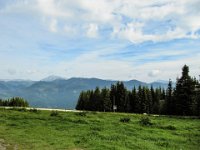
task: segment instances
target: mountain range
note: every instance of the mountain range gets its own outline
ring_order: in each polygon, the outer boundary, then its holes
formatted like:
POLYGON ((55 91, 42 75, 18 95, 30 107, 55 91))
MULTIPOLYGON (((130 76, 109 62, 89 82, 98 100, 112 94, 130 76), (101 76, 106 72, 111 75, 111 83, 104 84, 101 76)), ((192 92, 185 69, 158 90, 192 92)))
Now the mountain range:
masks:
MULTIPOLYGON (((59 108, 61 108, 74 109, 76 105, 80 92, 84 90, 95 89, 97 86, 101 88, 106 87, 110 87, 112 83, 113 84, 114 84, 118 81, 110 80, 105 80, 94 78, 74 78, 66 79, 61 77, 55 76, 50 76, 46 78, 39 81, 23 80, 0 80, 0 98, 3 99, 11 98, 12 97, 17 96, 25 98, 29 103, 31 106, 36 107, 59 108)), ((165 81, 156 81, 151 83, 147 83, 136 80, 132 80, 128 81, 123 81, 127 89, 131 90, 134 86, 137 87, 140 85, 143 86, 149 86, 147 87, 153 86, 154 88, 159 87, 166 88, 168 83, 165 81)))

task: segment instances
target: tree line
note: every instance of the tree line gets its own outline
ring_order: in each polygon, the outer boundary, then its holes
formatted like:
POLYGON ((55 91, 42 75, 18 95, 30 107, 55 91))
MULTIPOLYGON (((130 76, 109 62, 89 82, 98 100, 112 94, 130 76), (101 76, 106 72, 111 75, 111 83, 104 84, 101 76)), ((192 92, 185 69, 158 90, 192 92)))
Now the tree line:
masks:
POLYGON ((167 89, 148 87, 143 86, 135 87, 130 91, 124 86, 123 82, 118 82, 114 84, 109 88, 105 88, 101 89, 98 87, 94 90, 82 91, 79 96, 78 102, 76 106, 76 110, 100 111, 115 111, 119 112, 140 113, 156 114, 177 115, 200 115, 200 84, 196 79, 189 76, 189 68, 186 64, 182 69, 182 76, 177 79, 175 88, 173 88, 171 79, 169 81, 167 89))
POLYGON ((14 107, 12 106, 21 107, 28 107, 29 105, 29 103, 27 101, 20 97, 13 97, 13 98, 5 100, 0 99, 0 106, 11 106, 14 107))

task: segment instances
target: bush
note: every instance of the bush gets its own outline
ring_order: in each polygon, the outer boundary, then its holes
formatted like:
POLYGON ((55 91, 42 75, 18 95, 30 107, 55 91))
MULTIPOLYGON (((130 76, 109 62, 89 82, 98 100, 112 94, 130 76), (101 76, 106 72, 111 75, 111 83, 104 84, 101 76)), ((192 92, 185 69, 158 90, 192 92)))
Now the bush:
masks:
POLYGON ((29 107, 29 106, 28 102, 24 99, 20 97, 13 97, 13 98, 6 100, 0 100, 0 106, 10 106, 25 107, 29 107))
POLYGON ((176 127, 171 125, 169 125, 164 127, 163 128, 163 129, 174 130, 176 130, 176 127))
POLYGON ((141 125, 146 125, 144 126, 152 125, 150 118, 148 116, 145 116, 141 117, 140 121, 139 121, 141 125))
POLYGON ((125 118, 120 118, 120 122, 126 123, 130 122, 130 118, 128 117, 123 117, 125 118))
POLYGON ((82 117, 86 116, 87 112, 79 112, 75 114, 78 116, 84 116, 82 117))
POLYGON ((21 107, 14 107, 9 110, 21 111, 26 112, 27 110, 27 109, 23 107, 19 108, 21 107))
POLYGON ((59 115, 58 111, 52 111, 50 115, 51 116, 58 116, 59 115))
POLYGON ((35 113, 39 113, 40 111, 35 108, 31 109, 28 111, 35 113))

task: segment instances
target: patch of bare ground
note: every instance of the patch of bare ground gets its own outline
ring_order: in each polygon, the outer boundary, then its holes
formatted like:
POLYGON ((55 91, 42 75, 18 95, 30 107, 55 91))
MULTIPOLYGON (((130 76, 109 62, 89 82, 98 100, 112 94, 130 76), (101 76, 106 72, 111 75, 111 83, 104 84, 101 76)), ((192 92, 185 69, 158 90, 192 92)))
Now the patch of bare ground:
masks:
POLYGON ((6 144, 5 140, 4 139, 0 139, 0 150, 10 150, 10 149, 14 150, 18 150, 18 146, 17 145, 11 146, 13 145, 6 144))
POLYGON ((5 141, 2 139, 0 139, 0 150, 6 150, 6 148, 5 141))

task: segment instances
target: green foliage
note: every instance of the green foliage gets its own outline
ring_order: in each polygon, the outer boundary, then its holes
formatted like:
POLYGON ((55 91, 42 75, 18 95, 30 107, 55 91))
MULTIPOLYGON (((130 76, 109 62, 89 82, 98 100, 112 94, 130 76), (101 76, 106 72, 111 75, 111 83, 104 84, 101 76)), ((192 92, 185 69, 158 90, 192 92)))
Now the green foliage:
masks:
POLYGON ((35 108, 32 108, 28 111, 35 113, 40 113, 40 111, 39 110, 35 108))
POLYGON ((13 98, 6 100, 0 100, 0 106, 9 106, 24 107, 29 107, 29 106, 28 102, 24 99, 20 97, 13 97, 13 98))
POLYGON ((196 93, 195 90, 195 86, 198 85, 198 82, 194 79, 189 76, 189 67, 187 65, 184 65, 183 69, 182 67, 182 75, 181 77, 177 79, 176 88, 174 93, 175 99, 175 108, 176 106, 175 113, 177 115, 196 115, 195 112, 195 107, 192 106, 194 106, 196 101, 195 98, 196 93))
POLYGON ((54 117, 55 116, 59 116, 59 112, 57 111, 51 111, 50 116, 54 117))
POLYGON ((26 108, 22 107, 23 108, 18 107, 15 107, 11 108, 11 110, 20 111, 26 112, 28 110, 26 108))
POLYGON ((124 86, 123 82, 118 82, 114 85, 115 84, 111 85, 110 89, 105 88, 101 89, 97 88, 94 90, 82 91, 79 97, 78 102, 76 108, 78 110, 101 111, 129 112, 134 113, 160 114, 173 115, 200 115, 200 86, 197 80, 190 77, 188 73, 189 73, 189 67, 185 65, 182 71, 182 77, 179 79, 177 79, 176 87, 177 88, 173 89, 171 80, 169 80, 168 88, 165 90, 160 87, 155 89, 151 86, 151 88, 139 86, 136 90, 135 86, 132 91, 128 91, 124 86), (199 86, 199 91, 194 90, 199 86))
POLYGON ((87 112, 79 112, 75 114, 78 116, 82 116, 83 117, 87 116, 87 112))
POLYGON ((150 118, 147 116, 143 116, 139 119, 141 120, 139 121, 141 125, 147 126, 152 125, 150 118))
POLYGON ((127 123, 129 123, 131 119, 128 117, 122 117, 124 118, 120 118, 120 122, 127 123))
POLYGON ((176 127, 172 125, 168 125, 168 126, 161 127, 164 129, 172 130, 176 130, 176 127))
POLYGON ((173 101, 174 100, 173 95, 172 81, 170 80, 169 79, 168 87, 166 93, 166 98, 165 109, 166 107, 165 113, 171 115, 175 113, 175 105, 173 101))

